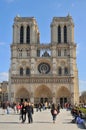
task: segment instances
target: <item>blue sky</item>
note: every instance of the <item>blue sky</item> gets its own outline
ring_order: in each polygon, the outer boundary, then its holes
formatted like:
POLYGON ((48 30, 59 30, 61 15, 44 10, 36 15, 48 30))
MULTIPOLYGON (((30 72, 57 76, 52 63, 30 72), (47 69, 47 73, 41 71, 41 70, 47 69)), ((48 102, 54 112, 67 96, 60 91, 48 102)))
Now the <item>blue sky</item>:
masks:
POLYGON ((86 10, 86 0, 45 0, 0 0, 0 82, 5 81, 3 80, 8 80, 8 74, 10 66, 10 45, 12 42, 12 27, 14 18, 16 15, 20 15, 22 17, 30 17, 34 16, 36 18, 38 25, 40 33, 40 39, 41 43, 49 43, 51 39, 50 38, 50 24, 52 20, 53 17, 60 17, 58 16, 64 17, 68 15, 68 13, 71 15, 74 21, 75 26, 75 30, 74 34, 75 38, 75 42, 77 45, 77 63, 79 79, 79 84, 80 92, 86 90, 86 69, 85 71, 86 65, 85 55, 86 51, 86 10))

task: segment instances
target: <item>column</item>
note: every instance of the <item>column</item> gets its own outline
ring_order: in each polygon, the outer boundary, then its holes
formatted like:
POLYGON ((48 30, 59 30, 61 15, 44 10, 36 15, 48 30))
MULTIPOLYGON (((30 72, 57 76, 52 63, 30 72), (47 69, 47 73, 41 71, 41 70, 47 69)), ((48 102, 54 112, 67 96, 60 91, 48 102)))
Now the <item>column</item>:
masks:
POLYGON ((18 25, 17 32, 17 43, 20 43, 20 25, 18 25))
POLYGON ((63 25, 61 25, 61 43, 64 43, 64 32, 63 25))
POLYGON ((52 98, 53 102, 54 103, 56 104, 55 92, 53 92, 53 100, 52 98))
POLYGON ((15 25, 13 25, 13 43, 17 43, 17 26, 15 25))
POLYGON ((31 33, 30 37, 31 41, 31 43, 35 43, 35 25, 33 23, 31 26, 30 34, 31 33))
POLYGON ((67 42, 69 43, 71 38, 70 37, 70 25, 67 25, 67 42))
POLYGON ((51 42, 53 43, 57 43, 58 40, 57 36, 58 38, 57 33, 57 26, 54 24, 52 24, 51 27, 51 42))
POLYGON ((30 101, 32 103, 34 103, 34 98, 33 94, 34 96, 33 92, 31 92, 31 96, 30 101))
POLYGON ((26 43, 26 30, 27 26, 25 24, 24 26, 24 43, 26 43))

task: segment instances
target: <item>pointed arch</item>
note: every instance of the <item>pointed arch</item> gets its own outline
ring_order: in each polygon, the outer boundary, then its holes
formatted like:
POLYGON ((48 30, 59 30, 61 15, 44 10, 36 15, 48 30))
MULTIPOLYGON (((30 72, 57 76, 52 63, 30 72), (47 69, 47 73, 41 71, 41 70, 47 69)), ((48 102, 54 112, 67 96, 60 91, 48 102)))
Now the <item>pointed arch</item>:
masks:
POLYGON ((27 66, 26 71, 26 75, 30 75, 30 70, 27 66))
POLYGON ((67 43, 67 28, 68 27, 64 26, 64 43, 67 43))
POLYGON ((62 75, 62 68, 60 66, 58 69, 58 75, 62 75))
POLYGON ((35 92, 34 96, 37 97, 52 97, 52 93, 50 89, 46 86, 44 85, 42 85, 38 87, 37 88, 35 91, 35 92))
POLYGON ((23 87, 19 89, 15 94, 15 96, 17 100, 24 99, 30 99, 30 94, 26 88, 23 87))
POLYGON ((57 92, 57 97, 70 97, 71 93, 68 89, 69 88, 67 88, 64 86, 63 86, 59 88, 57 92))
POLYGON ((26 41, 29 45, 30 41, 30 28, 28 24, 26 31, 26 41))
POLYGON ((20 76, 23 76, 23 68, 21 66, 20 71, 20 76))
POLYGON ((22 25, 20 28, 20 44, 23 44, 24 40, 24 27, 22 25))
POLYGON ((58 43, 61 43, 61 28, 59 24, 58 29, 58 43))
POLYGON ((68 73, 68 67, 65 67, 64 70, 64 75, 67 75, 68 73))

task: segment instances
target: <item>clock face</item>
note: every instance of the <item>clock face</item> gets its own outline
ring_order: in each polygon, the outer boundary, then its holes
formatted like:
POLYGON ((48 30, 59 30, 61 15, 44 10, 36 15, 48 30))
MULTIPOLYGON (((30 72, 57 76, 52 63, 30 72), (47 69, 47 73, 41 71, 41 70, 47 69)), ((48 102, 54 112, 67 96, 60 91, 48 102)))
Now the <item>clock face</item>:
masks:
POLYGON ((47 63, 42 62, 42 64, 41 62, 38 66, 38 71, 43 74, 46 74, 50 72, 50 65, 47 63))

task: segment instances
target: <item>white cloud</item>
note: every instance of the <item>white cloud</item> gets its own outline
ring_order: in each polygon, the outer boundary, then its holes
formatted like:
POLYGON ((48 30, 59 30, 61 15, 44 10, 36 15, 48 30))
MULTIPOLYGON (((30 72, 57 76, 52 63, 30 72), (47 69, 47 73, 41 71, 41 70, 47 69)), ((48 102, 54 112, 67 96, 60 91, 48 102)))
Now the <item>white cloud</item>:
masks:
POLYGON ((7 72, 3 72, 1 73, 0 74, 0 82, 7 81, 8 81, 8 73, 7 72))
POLYGON ((86 81, 84 80, 79 80, 79 88, 80 92, 86 91, 86 81))

